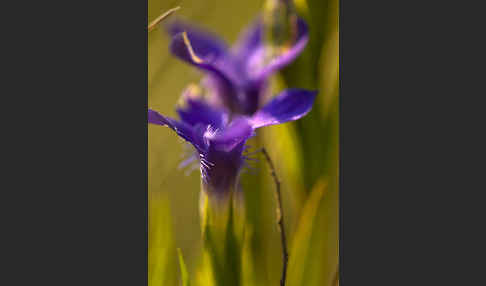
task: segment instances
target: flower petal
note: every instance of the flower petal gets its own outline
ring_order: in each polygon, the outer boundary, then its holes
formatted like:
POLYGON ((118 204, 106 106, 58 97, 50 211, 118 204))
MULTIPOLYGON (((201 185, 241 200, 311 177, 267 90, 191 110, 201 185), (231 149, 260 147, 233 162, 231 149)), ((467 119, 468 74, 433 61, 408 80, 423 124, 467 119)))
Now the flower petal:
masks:
POLYGON ((195 52, 200 56, 204 58, 209 57, 215 58, 220 56, 226 53, 227 49, 227 45, 221 39, 209 32, 201 30, 187 23, 180 21, 175 21, 167 26, 167 30, 170 35, 174 36, 183 32, 187 32, 187 33, 190 38, 192 46, 195 52))
POLYGON ((177 108, 177 111, 182 121, 192 126, 199 124, 204 125, 210 125, 214 128, 221 129, 225 125, 227 118, 227 114, 223 110, 217 109, 205 103, 202 99, 196 98, 187 97, 185 101, 185 106, 182 108, 177 108))
POLYGON ((247 30, 241 34, 237 42, 234 46, 232 50, 234 54, 236 59, 243 64, 243 62, 248 60, 253 52, 257 50, 262 44, 263 29, 263 25, 261 19, 257 19, 247 30))
POLYGON ((243 151, 246 140, 253 134, 253 130, 250 125, 247 118, 241 117, 236 119, 226 128, 222 130, 208 130, 205 135, 205 139, 208 143, 208 147, 207 151, 200 155, 201 171, 204 187, 208 192, 215 193, 224 194, 232 190, 235 186, 239 172, 244 162, 243 151))
POLYGON ((195 147, 199 149, 199 144, 197 144, 193 135, 193 131, 191 127, 183 122, 179 122, 176 120, 169 117, 166 117, 157 112, 153 110, 149 109, 148 112, 148 123, 155 124, 163 126, 167 126, 173 130, 181 137, 185 140, 193 144, 195 147))
POLYGON ((181 33, 174 36, 170 45, 170 49, 173 54, 185 61, 203 70, 208 71, 213 78, 213 82, 217 83, 218 91, 225 103, 230 107, 235 107, 237 104, 237 100, 236 96, 237 92, 237 77, 233 67, 233 61, 229 59, 229 56, 221 56, 217 57, 209 56, 205 56, 192 47, 192 36, 182 33, 181 33))
POLYGON ((312 91, 300 89, 287 89, 275 97, 260 110, 253 115, 251 119, 252 128, 257 128, 265 126, 283 123, 290 121, 296 120, 306 115, 311 110, 317 91, 312 91))
POLYGON ((241 117, 234 119, 224 130, 217 131, 212 134, 211 132, 206 134, 205 137, 209 142, 210 148, 221 151, 228 152, 230 151, 241 143, 244 143, 247 139, 253 135, 253 129, 250 124, 250 123, 246 117, 241 117))
MULTIPOLYGON (((298 17, 297 22, 297 27, 298 31, 297 35, 297 39, 294 45, 288 50, 284 52, 279 56, 271 60, 271 62, 262 68, 255 71, 253 70, 247 71, 251 76, 253 80, 259 81, 263 80, 275 72, 289 64, 303 51, 307 43, 309 38, 308 33, 308 28, 304 20, 298 17)), ((263 54, 261 47, 258 52, 263 54)))

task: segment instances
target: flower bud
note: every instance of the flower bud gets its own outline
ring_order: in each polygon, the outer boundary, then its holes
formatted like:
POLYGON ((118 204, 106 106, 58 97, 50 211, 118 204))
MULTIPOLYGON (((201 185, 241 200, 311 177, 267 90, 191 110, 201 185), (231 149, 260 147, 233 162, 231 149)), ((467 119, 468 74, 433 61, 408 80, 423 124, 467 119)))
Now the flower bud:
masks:
POLYGON ((266 42, 271 51, 267 56, 270 58, 274 57, 292 46, 296 39, 297 35, 297 16, 291 0, 266 0, 264 8, 264 21, 266 42))

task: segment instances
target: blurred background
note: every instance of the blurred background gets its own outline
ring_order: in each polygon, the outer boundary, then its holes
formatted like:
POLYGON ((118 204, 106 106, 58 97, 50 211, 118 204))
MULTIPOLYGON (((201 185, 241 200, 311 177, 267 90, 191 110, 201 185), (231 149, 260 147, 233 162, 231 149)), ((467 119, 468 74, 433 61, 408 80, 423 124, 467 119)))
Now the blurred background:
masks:
MULTIPOLYGON (((338 204, 339 134, 339 13, 338 0, 296 0, 294 3, 300 16, 309 24, 310 40, 306 48, 296 61, 272 79, 273 95, 287 87, 317 89, 319 93, 312 111, 300 121, 260 129, 259 142, 248 142, 252 146, 265 146, 276 166, 281 183, 288 247, 290 254, 287 285, 338 285, 339 230, 338 204)), ((204 274, 200 271, 202 242, 199 216, 199 200, 200 176, 198 168, 187 175, 187 169, 177 169, 187 153, 182 140, 167 128, 149 125, 148 130, 149 240, 149 286, 181 285, 181 275, 176 248, 181 248, 192 285, 204 285, 204 274)), ((243 173, 242 181, 247 209, 246 218, 250 235, 249 241, 244 250, 243 259, 252 262, 244 265, 244 285, 279 285, 282 263, 280 238, 276 222, 274 184, 267 166, 262 156, 253 156, 261 160, 252 163, 252 171, 243 173)), ((229 1, 225 0, 188 0, 184 1, 148 0, 148 22, 152 21, 170 8, 181 6, 171 17, 187 20, 215 33, 231 44, 235 42, 240 32, 262 11, 265 1, 261 0, 229 1)), ((170 117, 177 117, 174 108, 183 89, 190 83, 198 83, 202 75, 198 70, 171 56, 168 50, 169 38, 160 27, 148 34, 148 106, 170 117)))

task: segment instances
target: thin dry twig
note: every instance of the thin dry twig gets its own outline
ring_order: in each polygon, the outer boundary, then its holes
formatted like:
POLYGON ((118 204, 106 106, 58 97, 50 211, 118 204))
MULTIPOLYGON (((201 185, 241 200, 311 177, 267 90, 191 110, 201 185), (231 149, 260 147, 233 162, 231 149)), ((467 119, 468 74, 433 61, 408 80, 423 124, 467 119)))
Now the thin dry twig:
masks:
POLYGON ((174 12, 180 9, 180 6, 178 6, 176 7, 171 9, 166 12, 153 21, 149 24, 148 29, 149 32, 155 28, 159 23, 170 15, 174 12))
POLYGON ((279 229, 281 236, 282 247, 283 263, 283 267, 282 276, 280 281, 280 285, 283 286, 285 285, 287 268, 288 262, 288 255, 285 231, 284 225, 283 214, 282 201, 280 187, 280 182, 276 174, 275 168, 265 148, 262 148, 261 150, 265 157, 269 165, 271 172, 271 174, 275 182, 276 186, 277 208, 276 207, 277 214, 277 218, 279 229))

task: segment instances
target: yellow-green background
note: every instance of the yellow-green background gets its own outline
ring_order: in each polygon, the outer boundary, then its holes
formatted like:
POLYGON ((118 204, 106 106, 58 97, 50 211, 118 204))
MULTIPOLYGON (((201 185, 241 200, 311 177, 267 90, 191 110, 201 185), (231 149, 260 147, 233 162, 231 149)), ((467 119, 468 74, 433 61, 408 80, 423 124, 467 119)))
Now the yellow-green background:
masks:
MULTIPOLYGON (((310 30, 310 42, 298 60, 274 78, 274 91, 278 92, 287 86, 314 89, 318 89, 319 93, 311 113, 298 122, 264 128, 260 132, 263 143, 277 166, 278 174, 282 183, 286 229, 290 256, 288 276, 288 285, 337 285, 338 257, 338 221, 339 109, 339 49, 338 0, 296 0, 295 4, 300 14, 307 20, 310 30)), ((177 248, 181 248, 192 285, 202 285, 200 272, 201 239, 198 213, 199 201, 199 170, 186 175, 184 171, 177 168, 185 153, 182 140, 167 128, 149 125, 148 161, 149 209, 149 285, 181 285, 177 248)), ((246 285, 278 285, 281 271, 281 256, 280 239, 275 222, 274 186, 264 161, 256 164, 254 174, 245 174, 242 180, 250 211, 247 218, 253 234, 250 245, 245 250, 244 259, 253 260, 253 266, 244 271, 246 285)), ((174 16, 189 20, 216 33, 231 44, 236 40, 240 31, 257 16, 263 7, 264 1, 195 0, 184 1, 148 0, 148 20, 151 21, 172 7, 181 6, 174 16)), ((176 117, 174 108, 183 89, 191 82, 197 83, 201 76, 201 72, 170 55, 168 48, 169 38, 160 28, 148 34, 148 106, 168 116, 176 117)))

